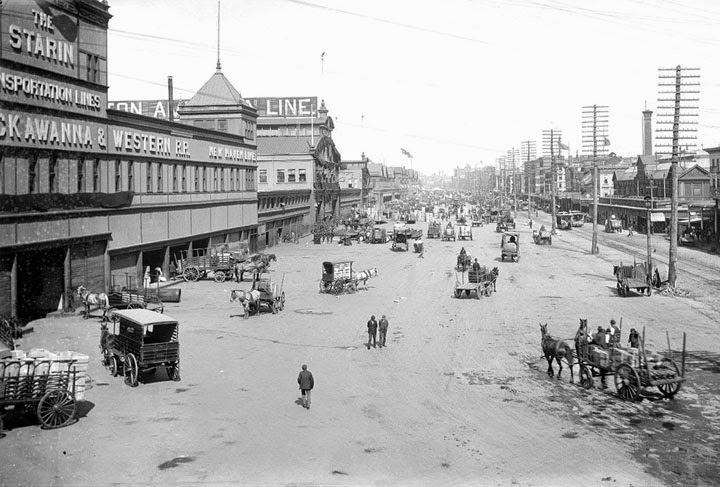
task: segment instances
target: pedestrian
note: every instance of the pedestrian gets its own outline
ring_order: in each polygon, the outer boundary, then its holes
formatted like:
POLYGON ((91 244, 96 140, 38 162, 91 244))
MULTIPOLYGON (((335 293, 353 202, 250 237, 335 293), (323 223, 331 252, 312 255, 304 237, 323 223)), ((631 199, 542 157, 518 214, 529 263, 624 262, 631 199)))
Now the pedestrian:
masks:
POLYGON ((378 324, 373 314, 370 319, 367 323, 368 335, 368 342, 367 347, 369 351, 371 344, 376 349, 376 344, 378 324))
POLYGON ((311 391, 314 386, 314 380, 313 376, 311 372, 307 370, 307 365, 303 363, 302 369, 298 376, 297 381, 298 382, 302 397, 301 399, 304 407, 309 410, 310 409, 311 395, 311 391))
POLYGON ((634 234, 634 228, 632 224, 631 226, 630 224, 629 229, 628 237, 632 237, 634 234))
POLYGON ((639 335, 637 331, 633 328, 631 328, 629 335, 629 341, 628 341, 630 348, 635 348, 636 350, 639 346, 639 335))
POLYGON ((385 315, 383 315, 379 323, 379 337, 380 347, 386 347, 386 337, 389 323, 385 315))
POLYGON ((533 224, 533 220, 531 218, 529 221, 529 226, 532 231, 533 224))
POLYGON ((611 319, 610 324, 610 342, 615 345, 620 345, 621 337, 621 331, 616 325, 616 321, 613 319, 611 319))

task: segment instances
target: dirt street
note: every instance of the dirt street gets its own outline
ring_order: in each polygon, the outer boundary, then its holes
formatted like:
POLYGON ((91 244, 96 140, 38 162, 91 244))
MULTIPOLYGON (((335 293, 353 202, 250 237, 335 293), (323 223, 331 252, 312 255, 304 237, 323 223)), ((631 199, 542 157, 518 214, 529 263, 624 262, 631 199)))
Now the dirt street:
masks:
MULTIPOLYGON (((680 278, 679 285, 694 292, 689 296, 618 297, 611 265, 644 255, 644 236, 600 235, 601 255, 589 256, 589 228, 558 233, 551 246, 535 246, 525 216, 519 214, 520 262, 500 262, 500 236, 493 227, 473 228, 473 241, 449 242, 424 239, 426 254, 391 252, 387 245, 287 244, 269 250, 279 256, 270 273, 276 282, 283 280, 287 301, 284 312, 241 318, 239 305, 229 303, 230 289, 250 287, 250 283, 181 282, 182 303, 167 305, 166 313, 181 321, 181 382, 166 381, 165 371, 146 378, 135 390, 109 374, 100 364, 98 319, 69 318, 40 320, 21 346, 90 353, 92 383, 77 423, 59 430, 43 431, 37 425, 15 424, 0 441, 0 484, 4 486, 193 485, 634 485, 710 485, 719 482, 720 404, 718 393, 718 350, 717 270, 704 279, 695 267, 691 283, 680 278), (547 323, 551 335, 572 340, 580 318, 588 318, 591 329, 622 318, 624 342, 630 327, 646 330, 648 344, 665 351, 667 329, 674 348, 681 348, 682 332, 687 331, 688 380, 674 401, 661 400, 653 390, 637 404, 619 400, 613 386, 586 391, 571 382, 567 366, 560 380, 548 378, 540 350, 539 322, 547 323), (483 265, 500 269, 496 294, 478 299, 454 299, 455 257, 462 246, 483 265), (377 266, 378 276, 368 280, 368 289, 338 296, 318 293, 322 261, 353 260, 355 271, 377 266), (367 349, 366 321, 372 314, 389 318, 388 347, 367 349), (296 378, 303 362, 316 377, 310 411, 300 406, 296 378)), ((686 265, 700 266, 707 257, 717 269, 717 257, 704 256, 686 265)), ((549 216, 541 214, 535 225, 549 224, 549 216)), ((658 254, 668 254, 657 236, 658 254)))

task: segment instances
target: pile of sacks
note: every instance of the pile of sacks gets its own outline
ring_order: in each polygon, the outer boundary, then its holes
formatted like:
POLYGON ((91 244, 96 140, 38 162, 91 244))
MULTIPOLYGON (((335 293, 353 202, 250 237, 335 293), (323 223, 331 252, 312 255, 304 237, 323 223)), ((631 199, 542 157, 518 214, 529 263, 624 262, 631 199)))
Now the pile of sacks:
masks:
POLYGON ((44 349, 34 348, 28 351, 0 349, 0 386, 0 400, 7 399, 27 399, 41 395, 61 383, 64 378, 69 378, 67 389, 75 392, 75 399, 79 401, 84 400, 84 394, 86 386, 87 370, 89 359, 88 355, 71 351, 51 352, 44 349))

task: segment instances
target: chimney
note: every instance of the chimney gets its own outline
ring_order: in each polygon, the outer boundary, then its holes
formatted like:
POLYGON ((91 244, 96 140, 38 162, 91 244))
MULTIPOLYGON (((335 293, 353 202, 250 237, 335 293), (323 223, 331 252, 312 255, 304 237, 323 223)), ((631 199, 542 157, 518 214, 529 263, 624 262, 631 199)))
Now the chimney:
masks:
POLYGON ((653 154, 652 139, 652 121, 651 117, 653 112, 647 109, 642 112, 643 114, 643 125, 642 130, 643 146, 643 150, 642 155, 649 156, 653 154))

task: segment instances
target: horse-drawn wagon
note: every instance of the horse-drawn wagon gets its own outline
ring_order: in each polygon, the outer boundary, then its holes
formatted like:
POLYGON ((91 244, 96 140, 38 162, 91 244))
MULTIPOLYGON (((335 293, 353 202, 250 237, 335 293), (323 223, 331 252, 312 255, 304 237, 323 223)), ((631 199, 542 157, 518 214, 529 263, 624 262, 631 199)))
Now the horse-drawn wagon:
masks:
POLYGON ((572 229, 572 215, 568 212, 558 212, 556 215, 556 224, 558 229, 563 230, 568 230, 572 229))
POLYGON ((323 271, 320 283, 320 292, 326 293, 330 293, 338 295, 344 291, 355 292, 357 289, 357 283, 353 278, 352 261, 344 261, 342 262, 323 262, 322 267, 323 271))
POLYGON ((547 244, 552 245, 552 233, 543 226, 538 230, 533 230, 533 238, 534 242, 538 245, 547 244))
POLYGON ((456 239, 455 231, 453 226, 449 223, 448 223, 443 232, 442 237, 442 241, 451 241, 449 240, 455 241, 456 239))
POLYGON ((623 265, 622 262, 617 266, 613 266, 613 272, 617 280, 616 288, 620 296, 628 296, 634 291, 635 293, 650 296, 652 292, 651 280, 647 269, 647 265, 642 263, 635 263, 632 265, 623 265))
POLYGON ((284 279, 279 286, 269 278, 254 280, 252 288, 248 291, 242 290, 231 290, 231 301, 239 301, 243 308, 243 314, 246 319, 252 314, 258 314, 263 309, 268 310, 275 314, 284 309, 285 299, 285 293, 283 289, 284 279))
POLYGON ((470 226, 465 225, 461 225, 459 226, 458 227, 458 239, 463 240, 469 239, 472 240, 473 238, 472 231, 472 227, 470 226))
POLYGON ((644 329, 637 348, 626 348, 612 341, 606 346, 591 343, 587 338, 587 333, 578 333, 579 337, 576 341, 576 351, 580 372, 580 385, 587 389, 594 387, 594 377, 601 377, 604 384, 604 378, 609 375, 614 376, 614 381, 618 395, 626 400, 637 401, 643 388, 656 387, 665 398, 673 398, 679 391, 682 383, 685 379, 684 375, 685 351, 685 340, 683 335, 682 363, 680 368, 672 359, 655 352, 648 351, 645 347, 645 331, 644 329))
POLYGON ((484 216, 481 214, 476 212, 472 214, 471 221, 471 226, 474 227, 482 227, 484 224, 484 216))
POLYGON ((622 232, 622 224, 620 220, 613 214, 605 220, 604 231, 608 233, 622 232))
POLYGON ((497 267, 488 272, 486 266, 482 266, 478 269, 465 271, 460 271, 460 279, 456 273, 456 281, 454 289, 454 295, 457 299, 463 296, 469 297, 473 294, 478 300, 481 295, 490 296, 492 292, 496 290, 496 282, 499 271, 497 267), (465 277, 467 274, 467 280, 465 277))
POLYGON ((401 229, 395 229, 393 232, 393 236, 391 250, 396 251, 409 251, 409 241, 412 237, 412 230, 407 228, 401 229))
POLYGON ((387 243, 387 237, 386 230, 378 227, 374 227, 371 234, 370 239, 370 243, 375 244, 381 243, 382 244, 387 243))
POLYGON ((430 239, 437 238, 437 239, 441 238, 442 232, 442 227, 440 222, 434 221, 428 225, 427 238, 430 239))
POLYGON ((71 355, 67 358, 48 358, 34 354, 32 349, 28 355, 23 352, 15 351, 13 356, 5 359, 0 359, 0 439, 2 435, 4 424, 3 418, 6 414, 34 414, 44 429, 53 429, 67 426, 75 419, 77 407, 76 401, 82 400, 86 380, 87 356, 81 361, 71 355))
POLYGON ((508 230, 508 226, 507 222, 503 219, 502 219, 497 222, 496 227, 496 232, 498 233, 502 233, 507 231, 508 230))
POLYGON ((104 323, 102 326, 101 345, 105 365, 113 377, 123 373, 127 386, 136 387, 141 373, 147 371, 153 371, 158 368, 165 368, 169 379, 180 381, 179 356, 179 322, 169 316, 143 309, 116 310, 112 315, 113 329, 111 334, 104 323))
POLYGON ((230 252, 220 251, 215 251, 211 249, 193 249, 192 252, 182 251, 179 258, 177 260, 182 271, 183 278, 187 281, 197 281, 211 275, 216 282, 223 282, 227 279, 233 276, 235 263, 241 261, 239 254, 230 252))
POLYGON ((501 241, 501 260, 503 261, 507 258, 514 262, 519 262, 519 232, 504 232, 501 241))
POLYGON ((146 289, 142 293, 134 290, 129 290, 113 291, 107 294, 108 298, 109 312, 113 312, 119 309, 147 309, 161 313, 164 313, 164 305, 160 298, 158 293, 155 293, 150 290, 146 289))

